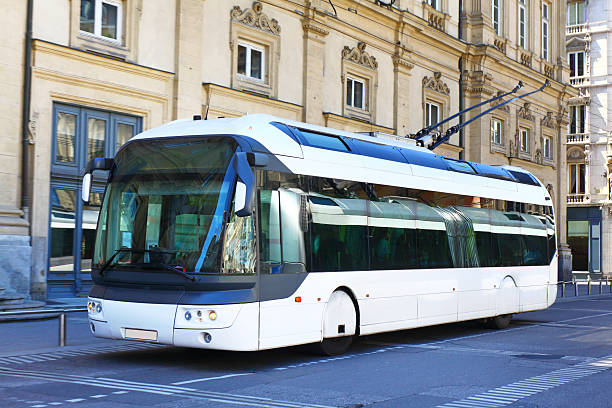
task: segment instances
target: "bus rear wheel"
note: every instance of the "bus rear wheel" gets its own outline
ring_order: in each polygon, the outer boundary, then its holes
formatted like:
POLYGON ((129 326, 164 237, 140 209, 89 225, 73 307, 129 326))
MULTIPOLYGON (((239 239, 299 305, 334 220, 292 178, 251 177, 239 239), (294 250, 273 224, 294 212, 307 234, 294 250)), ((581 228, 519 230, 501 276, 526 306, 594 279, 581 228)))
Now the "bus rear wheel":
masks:
POLYGON ((505 314, 503 315, 495 316, 495 317, 488 319, 486 324, 488 328, 497 329, 504 329, 508 327, 512 318, 512 314, 505 314))

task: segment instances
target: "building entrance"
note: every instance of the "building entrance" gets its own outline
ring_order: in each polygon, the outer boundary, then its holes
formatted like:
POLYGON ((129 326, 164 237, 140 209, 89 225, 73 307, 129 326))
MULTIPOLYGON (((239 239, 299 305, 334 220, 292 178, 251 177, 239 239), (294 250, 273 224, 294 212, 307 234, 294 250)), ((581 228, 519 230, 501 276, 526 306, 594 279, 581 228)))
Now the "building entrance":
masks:
POLYGON ((48 241, 47 298, 79 296, 87 296, 91 283, 90 273, 97 219, 107 174, 96 174, 92 183, 92 193, 88 204, 84 205, 80 198, 81 184, 81 177, 88 160, 97 157, 113 157, 120 146, 141 130, 141 121, 138 117, 61 104, 54 104, 53 142, 51 168, 49 230, 48 241))

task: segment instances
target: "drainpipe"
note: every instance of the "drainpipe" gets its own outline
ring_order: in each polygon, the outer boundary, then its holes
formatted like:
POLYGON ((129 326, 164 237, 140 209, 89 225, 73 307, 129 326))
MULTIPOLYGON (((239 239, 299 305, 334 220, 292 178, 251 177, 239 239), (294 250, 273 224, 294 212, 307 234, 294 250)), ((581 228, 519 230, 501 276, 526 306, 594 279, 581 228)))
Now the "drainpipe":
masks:
POLYGON ((24 77, 22 122, 22 157, 21 192, 21 206, 24 213, 24 219, 29 222, 30 215, 29 214, 30 201, 28 184, 29 180, 29 147, 30 143, 29 130, 30 105, 31 101, 31 76, 32 68, 31 64, 32 44, 32 30, 33 0, 28 0, 27 5, 25 52, 24 73, 24 77))

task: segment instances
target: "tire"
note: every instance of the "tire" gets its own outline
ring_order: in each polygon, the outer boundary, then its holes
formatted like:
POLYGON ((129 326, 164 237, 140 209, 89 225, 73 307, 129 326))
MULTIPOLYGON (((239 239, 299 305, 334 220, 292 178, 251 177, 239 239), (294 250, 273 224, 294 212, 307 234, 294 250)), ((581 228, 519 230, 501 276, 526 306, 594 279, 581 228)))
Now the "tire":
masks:
POLYGON ((351 345, 353 341, 353 336, 343 336, 345 337, 327 338, 323 339, 322 343, 317 343, 317 352, 323 355, 327 356, 331 356, 343 354, 348 350, 351 345))
POLYGON ((502 315, 496 316, 487 320, 487 326, 488 328, 497 329, 504 329, 508 327, 512 318, 512 314, 506 314, 502 315))

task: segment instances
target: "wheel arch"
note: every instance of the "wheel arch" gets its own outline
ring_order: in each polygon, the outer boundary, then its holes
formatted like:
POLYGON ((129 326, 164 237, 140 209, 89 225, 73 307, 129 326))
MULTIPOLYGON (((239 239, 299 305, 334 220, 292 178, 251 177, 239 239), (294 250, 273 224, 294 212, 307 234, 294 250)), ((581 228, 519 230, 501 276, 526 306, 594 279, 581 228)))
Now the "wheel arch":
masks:
POLYGON ((360 334, 360 311, 356 296, 350 288, 346 286, 339 286, 330 293, 333 293, 337 291, 342 291, 346 293, 351 299, 353 303, 355 310, 356 315, 356 319, 355 336, 359 336, 360 334))

